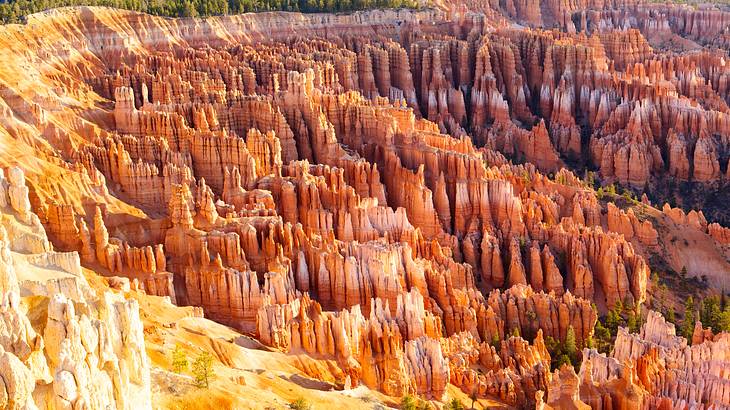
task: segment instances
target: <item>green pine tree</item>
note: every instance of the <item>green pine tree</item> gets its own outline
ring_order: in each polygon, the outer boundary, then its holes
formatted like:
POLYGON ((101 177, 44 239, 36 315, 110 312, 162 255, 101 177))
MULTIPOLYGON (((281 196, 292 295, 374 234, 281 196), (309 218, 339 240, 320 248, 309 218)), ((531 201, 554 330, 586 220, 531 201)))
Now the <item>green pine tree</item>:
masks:
POLYGON ((215 373, 213 367, 213 358, 211 354, 204 350, 192 363, 192 371, 196 385, 200 388, 208 388, 211 382, 215 377, 215 373))
POLYGON ((730 306, 729 306, 724 309, 719 318, 717 331, 724 331, 729 332, 730 330, 730 306))
POLYGON ((601 321, 597 321, 594 327, 594 340, 596 349, 600 352, 604 353, 608 353, 613 342, 611 333, 610 333, 609 329, 604 326, 601 321))
POLYGON ((572 325, 568 328, 564 345, 564 351, 566 355, 570 358, 571 363, 575 364, 577 361, 578 351, 577 347, 575 331, 572 325))
POLYGON ((720 299, 715 296, 711 296, 703 299, 700 314, 700 320, 704 327, 709 327, 716 331, 718 330, 719 323, 722 312, 720 306, 720 299))
POLYGON ((615 309, 611 309, 607 314, 606 319, 606 327, 609 331, 611 335, 616 335, 618 330, 621 319, 619 315, 615 309))
POLYGON ((555 367, 558 368, 562 367, 564 364, 573 365, 571 361, 571 360, 567 354, 560 354, 562 355, 558 356, 557 363, 555 367))
POLYGON ((675 312, 673 306, 670 306, 666 314, 667 321, 676 325, 677 324, 675 312))
POLYGON ((689 297, 685 303, 684 316, 682 324, 680 331, 681 335, 690 340, 694 331, 695 319, 695 309, 693 297, 689 295, 689 297))

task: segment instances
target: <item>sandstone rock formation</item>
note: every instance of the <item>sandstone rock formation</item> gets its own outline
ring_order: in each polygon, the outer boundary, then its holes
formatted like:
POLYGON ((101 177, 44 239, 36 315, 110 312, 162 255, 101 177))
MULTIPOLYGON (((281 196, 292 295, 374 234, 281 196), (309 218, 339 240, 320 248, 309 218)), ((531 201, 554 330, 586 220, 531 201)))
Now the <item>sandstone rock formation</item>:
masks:
POLYGON ((36 263, 21 265, 29 249, 23 245, 33 241, 48 244, 45 232, 37 223, 38 218, 29 208, 28 192, 23 171, 16 167, 9 170, 11 190, 2 193, 0 235, 0 358, 2 386, 2 405, 6 408, 121 408, 126 409, 151 408, 150 374, 137 302, 108 291, 97 295, 89 286, 81 272, 79 255, 57 253, 46 247, 32 251, 36 263), (28 293, 47 300, 46 324, 31 323, 23 295, 28 293), (57 270, 56 277, 49 275, 52 269, 57 270), (15 270, 20 265, 21 273, 15 270))
POLYGON ((639 334, 631 334, 624 328, 620 329, 610 358, 589 349, 583 351, 580 392, 581 399, 595 408, 637 407, 671 407, 684 406, 700 408, 728 406, 727 393, 730 387, 721 369, 727 366, 728 343, 730 335, 724 333, 689 346, 686 339, 675 335, 675 327, 656 312, 650 311, 639 334))
POLYGON ((0 286, 7 319, 0 323, 0 360, 8 401, 19 407, 137 408, 150 407, 150 372, 137 299, 125 295, 145 293, 197 311, 301 362, 313 375, 324 362, 352 388, 362 385, 394 397, 409 393, 438 402, 449 397, 449 385, 517 407, 570 408, 689 407, 726 402, 723 339, 699 329, 694 347, 683 345, 662 319, 651 312, 639 337, 620 330, 611 358, 584 349, 579 373, 565 366, 552 372, 545 340, 565 341, 572 327, 579 347, 588 346, 598 316, 619 303, 646 302, 651 257, 666 250, 665 229, 693 228, 718 253, 730 242, 730 231, 701 211, 651 207, 651 202, 598 193, 585 170, 595 170, 604 186, 615 182, 654 197, 653 183, 670 177, 722 193, 728 178, 729 92, 726 58, 720 49, 673 55, 655 41, 660 34, 725 45, 726 12, 640 5, 633 1, 465 1, 438 9, 374 11, 332 15, 267 13, 204 19, 164 19, 128 12, 83 7, 31 16, 29 25, 0 29, 9 67, 0 69, 0 145, 0 207, 2 220, 0 286), (31 323, 20 295, 45 297, 47 311, 44 324, 31 323), (115 291, 99 292, 83 279, 86 271, 98 272, 115 291), (20 260, 37 268, 21 278, 11 268, 20 260), (58 44, 43 24, 71 37, 74 41, 58 44), (22 71, 42 86, 35 87, 11 74, 22 71), (648 18, 639 23, 626 9, 648 18), (24 46, 16 53, 11 37, 24 46))

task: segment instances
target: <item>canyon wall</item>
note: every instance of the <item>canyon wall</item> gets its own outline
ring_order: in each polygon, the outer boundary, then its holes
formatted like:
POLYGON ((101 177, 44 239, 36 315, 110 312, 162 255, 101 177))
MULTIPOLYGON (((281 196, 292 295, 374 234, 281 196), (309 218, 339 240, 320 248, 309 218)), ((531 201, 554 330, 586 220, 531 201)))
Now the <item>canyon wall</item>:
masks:
MULTIPOLYGON (((551 372, 546 339, 563 343, 572 333, 579 349, 589 345, 598 316, 620 303, 633 306, 646 302, 651 256, 664 250, 667 221, 696 230, 715 251, 730 242, 727 228, 707 221, 701 212, 651 206, 601 191, 569 169, 594 168, 602 181, 642 189, 664 175, 721 189, 727 178, 727 78, 721 49, 674 55, 653 46, 644 26, 594 23, 604 12, 585 18, 585 8, 635 7, 625 2, 484 4, 483 14, 460 10, 374 11, 337 15, 270 13, 203 19, 167 19, 101 8, 59 9, 29 17, 27 26, 3 26, 7 68, 0 70, 3 161, 8 176, 0 178, 0 206, 13 217, 5 229, 13 252, 39 254, 32 261, 62 267, 65 279, 32 285, 6 274, 8 309, 15 307, 25 287, 48 298, 47 321, 35 335, 17 308, 11 313, 24 327, 25 350, 3 346, 17 384, 33 373, 38 387, 53 384, 54 397, 34 394, 31 384, 13 391, 13 404, 33 400, 58 406, 149 407, 149 372, 136 302, 117 293, 96 293, 82 279, 82 266, 140 292, 201 309, 206 317, 256 337, 261 343, 284 353, 331 361, 352 388, 360 384, 392 396, 411 394, 437 401, 447 399, 448 385, 520 408, 621 407, 631 403, 706 403, 726 396, 721 373, 711 380, 699 373, 713 347, 696 348, 698 359, 677 341, 644 360, 660 319, 651 314, 640 337, 620 331, 612 358, 585 349, 580 373, 566 366, 551 372), (628 371, 614 372, 627 361, 679 359, 681 354, 686 368, 655 370, 665 379, 639 382, 628 371), (505 24, 507 17, 552 29, 525 29, 505 24)), ((718 258, 721 274, 730 267, 718 258)))

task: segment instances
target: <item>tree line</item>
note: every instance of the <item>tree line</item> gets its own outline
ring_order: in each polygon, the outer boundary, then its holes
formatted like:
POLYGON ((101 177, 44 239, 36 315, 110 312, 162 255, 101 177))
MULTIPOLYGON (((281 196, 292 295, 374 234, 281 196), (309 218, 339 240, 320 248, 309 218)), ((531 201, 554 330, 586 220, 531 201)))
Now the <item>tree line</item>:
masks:
POLYGON ((0 20, 3 24, 14 23, 21 23, 27 15, 54 8, 70 6, 104 6, 148 13, 153 15, 171 17, 202 17, 265 11, 287 11, 311 13, 322 12, 345 12, 378 8, 419 8, 418 0, 9 0, 0 0, 0 20))

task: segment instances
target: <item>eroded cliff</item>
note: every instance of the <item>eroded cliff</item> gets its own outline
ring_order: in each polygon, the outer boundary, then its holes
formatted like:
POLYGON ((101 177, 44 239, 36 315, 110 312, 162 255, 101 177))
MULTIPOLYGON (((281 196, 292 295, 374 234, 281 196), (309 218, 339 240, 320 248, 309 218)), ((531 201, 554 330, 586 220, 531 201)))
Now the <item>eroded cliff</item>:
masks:
MULTIPOLYGON (((545 338, 563 342, 572 334, 579 349, 589 345, 598 316, 618 304, 639 305, 646 301, 651 256, 658 255, 677 270, 688 253, 705 252, 686 270, 720 283, 730 270, 727 260, 728 228, 707 221, 701 212, 654 207, 603 194, 568 168, 594 167, 605 184, 615 182, 642 189, 664 174, 722 189, 727 179, 727 87, 722 50, 673 55, 652 46, 645 25, 608 26, 608 10, 585 17, 592 5, 509 3, 482 8, 467 3, 460 9, 414 11, 375 11, 341 15, 260 14, 204 19, 166 19, 108 9, 84 8, 55 10, 30 17, 27 26, 3 26, 0 107, 1 165, 7 170, 0 180, 0 203, 6 235, 6 322, 19 325, 3 348, 13 375, 4 381, 10 402, 58 407, 150 407, 150 372, 138 304, 152 296, 188 308, 199 327, 200 315, 230 327, 221 334, 246 333, 298 363, 297 370, 348 391, 359 386, 393 397, 411 394, 434 401, 471 394, 517 407, 620 406, 639 397, 647 404, 706 404, 723 395, 723 387, 708 391, 703 376, 693 376, 688 394, 657 394, 676 385, 644 383, 618 398, 618 384, 639 385, 632 377, 597 374, 600 356, 586 349, 579 374, 565 366, 552 372, 545 338), (31 324, 18 299, 23 292, 47 298, 47 322, 31 324), (89 269, 105 277, 123 293, 90 291, 81 272, 89 269), (11 272, 18 263, 60 267, 66 274, 40 281, 46 270, 30 270, 23 279, 11 272), (662 234, 686 228, 698 239, 681 250, 662 234), (506 26, 508 17, 555 29, 524 29, 506 26)), ((261 379, 241 372, 215 342, 211 342, 230 381, 261 379)), ((620 332, 612 358, 621 366, 635 354, 620 355, 633 336, 620 332)), ((174 336, 150 329, 146 343, 166 345, 174 336)), ((155 384, 170 376, 158 369, 160 352, 151 348, 155 384)))

